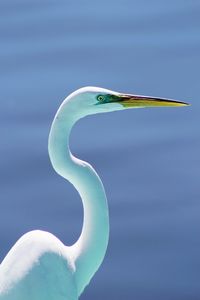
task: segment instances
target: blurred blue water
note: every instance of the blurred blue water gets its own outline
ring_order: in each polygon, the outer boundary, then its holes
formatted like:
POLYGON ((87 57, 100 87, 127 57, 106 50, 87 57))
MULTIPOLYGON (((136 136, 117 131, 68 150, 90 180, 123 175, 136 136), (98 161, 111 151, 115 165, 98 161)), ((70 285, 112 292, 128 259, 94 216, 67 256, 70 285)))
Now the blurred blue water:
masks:
POLYGON ((185 1, 178 0, 160 1, 156 0, 96 1, 87 0, 80 2, 75 1, 1 0, 0 5, 0 130, 1 137, 0 152, 1 211, 0 216, 0 255, 1 261, 10 248, 23 233, 38 228, 52 232, 67 244, 73 243, 80 233, 82 221, 82 207, 78 196, 72 186, 54 173, 48 159, 47 144, 49 128, 56 109, 64 97, 77 88, 87 85, 95 85, 129 93, 140 93, 168 97, 190 102, 192 106, 187 108, 147 109, 92 116, 82 120, 75 126, 71 139, 71 148, 76 155, 90 162, 98 171, 105 185, 110 207, 111 237, 105 261, 81 299, 96 299, 179 300, 200 299, 200 222, 199 153, 200 149, 199 128, 200 99, 199 94, 200 47, 200 6, 197 0, 185 1))

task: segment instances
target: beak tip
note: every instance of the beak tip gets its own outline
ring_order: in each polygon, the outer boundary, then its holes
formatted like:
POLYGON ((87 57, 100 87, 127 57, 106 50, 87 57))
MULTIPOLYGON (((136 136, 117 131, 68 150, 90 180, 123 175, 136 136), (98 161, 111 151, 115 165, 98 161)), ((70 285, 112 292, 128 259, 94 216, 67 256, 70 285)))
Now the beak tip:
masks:
POLYGON ((183 103, 182 106, 191 106, 191 104, 189 103, 183 103))

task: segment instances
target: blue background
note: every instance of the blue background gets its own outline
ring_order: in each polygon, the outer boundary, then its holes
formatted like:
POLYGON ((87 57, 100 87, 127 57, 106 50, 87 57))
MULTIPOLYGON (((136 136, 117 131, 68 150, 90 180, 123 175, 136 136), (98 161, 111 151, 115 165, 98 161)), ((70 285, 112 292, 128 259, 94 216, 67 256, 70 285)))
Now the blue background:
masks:
POLYGON ((82 86, 93 85, 128 93, 134 93, 173 98, 192 103, 192 107, 131 110, 91 116, 80 121, 74 128, 71 139, 72 152, 77 156, 90 162, 96 169, 103 180, 109 201, 111 230, 110 241, 106 257, 102 266, 80 299, 107 299, 168 300, 200 299, 200 157, 199 121, 200 103, 199 75, 200 65, 200 1, 165 0, 103 0, 99 1, 1 0, 0 5, 0 155, 0 256, 1 260, 20 236, 30 230, 38 228, 52 232, 67 244, 73 243, 79 236, 82 223, 82 207, 79 197, 73 187, 53 171, 48 158, 47 143, 49 129, 54 115, 61 101, 72 91, 82 86))

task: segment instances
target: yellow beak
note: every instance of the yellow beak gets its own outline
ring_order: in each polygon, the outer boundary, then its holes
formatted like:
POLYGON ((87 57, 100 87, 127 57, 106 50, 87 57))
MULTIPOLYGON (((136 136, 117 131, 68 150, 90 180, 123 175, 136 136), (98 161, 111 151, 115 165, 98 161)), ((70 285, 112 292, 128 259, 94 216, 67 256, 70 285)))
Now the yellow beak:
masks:
POLYGON ((138 95, 120 94, 119 93, 118 100, 119 101, 116 101, 126 108, 143 107, 163 107, 182 106, 186 106, 190 105, 190 104, 183 102, 178 101, 170 99, 161 98, 138 95))

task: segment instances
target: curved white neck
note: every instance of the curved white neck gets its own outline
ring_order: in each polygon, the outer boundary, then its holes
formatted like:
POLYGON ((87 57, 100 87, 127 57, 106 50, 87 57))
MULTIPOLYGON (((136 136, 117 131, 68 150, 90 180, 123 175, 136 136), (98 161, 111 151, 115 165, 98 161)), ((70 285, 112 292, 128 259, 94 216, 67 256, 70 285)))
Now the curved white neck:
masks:
POLYGON ((102 182, 93 168, 89 164, 74 157, 69 150, 69 137, 71 129, 75 122, 82 116, 75 113, 73 105, 66 99, 59 109, 53 121, 49 137, 49 153, 51 162, 54 168, 57 173, 71 182, 78 191, 83 202, 84 218, 82 232, 77 242, 71 247, 76 268, 75 277, 79 296, 101 264, 105 254, 108 242, 109 230, 109 222, 108 209, 106 197, 102 182))

